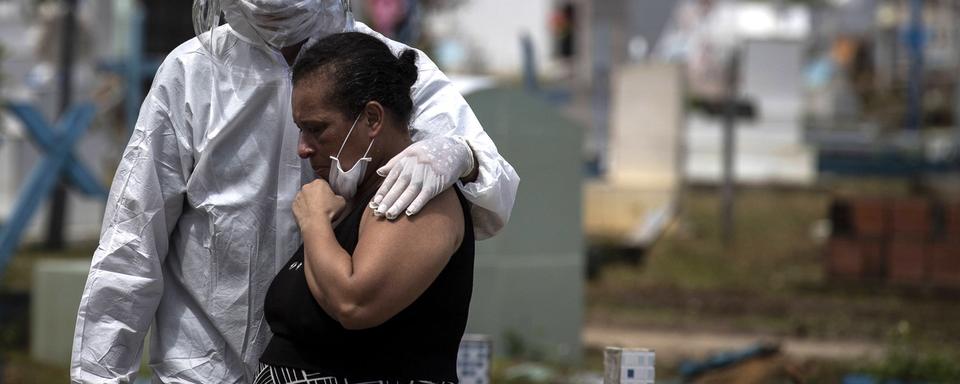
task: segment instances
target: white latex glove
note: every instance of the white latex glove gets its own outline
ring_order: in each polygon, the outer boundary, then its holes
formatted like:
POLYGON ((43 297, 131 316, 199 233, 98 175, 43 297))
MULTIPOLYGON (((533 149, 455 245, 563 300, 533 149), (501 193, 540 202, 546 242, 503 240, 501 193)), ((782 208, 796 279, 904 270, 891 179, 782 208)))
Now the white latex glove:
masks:
POLYGON ((457 180, 470 174, 474 168, 474 155, 466 140, 458 136, 437 136, 413 143, 376 172, 385 179, 369 206, 375 210, 375 214, 393 220, 403 212, 410 216, 415 215, 429 201, 454 184, 457 180))

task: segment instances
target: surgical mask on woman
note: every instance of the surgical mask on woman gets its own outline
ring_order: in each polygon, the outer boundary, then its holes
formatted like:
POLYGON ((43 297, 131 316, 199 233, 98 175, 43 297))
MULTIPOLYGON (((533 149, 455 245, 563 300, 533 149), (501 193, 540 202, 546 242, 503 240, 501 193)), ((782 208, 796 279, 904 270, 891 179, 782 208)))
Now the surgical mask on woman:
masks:
POLYGON ((360 114, 354 122, 347 134, 336 156, 330 156, 332 162, 328 179, 328 182, 333 192, 347 200, 351 200, 355 195, 358 188, 365 174, 367 165, 373 160, 368 155, 374 141, 373 138, 365 153, 353 166, 350 170, 344 171, 341 167, 341 162, 339 158, 347 142, 362 114, 360 114))

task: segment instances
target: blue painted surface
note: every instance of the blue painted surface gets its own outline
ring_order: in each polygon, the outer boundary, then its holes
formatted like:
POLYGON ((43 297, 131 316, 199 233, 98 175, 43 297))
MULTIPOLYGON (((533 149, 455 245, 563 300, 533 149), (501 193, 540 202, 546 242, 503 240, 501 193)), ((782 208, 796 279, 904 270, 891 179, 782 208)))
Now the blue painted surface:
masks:
POLYGON ((753 346, 740 350, 715 354, 702 361, 682 361, 679 367, 679 371, 682 377, 688 380, 696 377, 711 371, 723 368, 743 362, 756 357, 760 357, 770 355, 779 352, 779 346, 775 345, 758 344, 753 346))
POLYGON ((817 167, 818 173, 829 173, 839 175, 864 176, 882 176, 899 177, 923 174, 956 172, 960 171, 960 159, 942 162, 930 162, 919 156, 912 156, 891 151, 867 154, 854 154, 826 152, 822 151, 817 154, 817 167))
MULTIPOLYGON (((27 112, 24 123, 37 139, 39 146, 47 152, 45 157, 31 172, 26 183, 21 186, 12 216, 0 229, 0 275, 4 271, 29 222, 41 204, 50 194, 63 173, 72 178, 78 178, 78 185, 95 183, 95 179, 84 180, 91 175, 79 165, 72 153, 74 146, 89 128, 95 113, 95 105, 88 103, 73 106, 67 110, 55 130, 41 120, 36 119, 32 112, 27 112)), ((31 107, 20 105, 19 112, 29 111, 31 107)), ((92 190, 100 189, 93 185, 86 185, 92 190)), ((105 191, 101 196, 106 196, 105 191)))
MULTIPOLYGON (((26 131, 42 152, 51 154, 62 149, 57 147, 57 135, 53 128, 44 119, 40 111, 32 105, 21 103, 10 103, 6 107, 25 124, 26 131)), ((69 183, 84 194, 93 197, 106 198, 108 191, 85 165, 77 160, 72 151, 68 151, 66 174, 69 183)), ((59 122, 58 125, 63 126, 64 122, 59 122)))
POLYGON ((896 379, 888 379, 884 380, 878 379, 870 375, 857 373, 859 374, 851 374, 847 375, 842 379, 841 384, 932 384, 925 381, 907 381, 896 379))
POLYGON ((910 0, 910 22, 904 33, 904 39, 908 49, 910 59, 908 83, 908 105, 906 125, 907 129, 917 131, 921 128, 922 120, 923 78, 923 74, 925 63, 924 52, 927 40, 927 32, 925 28, 923 17, 923 0, 910 0))

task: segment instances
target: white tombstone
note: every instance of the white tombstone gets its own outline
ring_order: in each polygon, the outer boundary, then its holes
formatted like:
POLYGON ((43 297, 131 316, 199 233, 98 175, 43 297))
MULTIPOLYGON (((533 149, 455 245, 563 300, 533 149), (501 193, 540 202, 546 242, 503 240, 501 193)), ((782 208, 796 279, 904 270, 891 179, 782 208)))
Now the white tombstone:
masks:
MULTIPOLYGON (((744 43, 740 72, 740 96, 752 102, 757 111, 754 119, 737 119, 735 132, 734 177, 738 183, 759 184, 774 183, 778 184, 807 185, 816 179, 816 152, 805 141, 802 119, 803 105, 803 85, 804 43, 799 40, 749 40, 744 43)), ((722 180, 723 122, 721 118, 692 114, 686 119, 685 144, 686 152, 684 166, 687 180, 697 183, 715 184, 722 180)))
POLYGON ((457 368, 458 379, 461 384, 491 384, 492 357, 493 352, 491 339, 485 335, 469 334, 465 334, 462 340, 458 351, 457 368))
POLYGON ((605 179, 591 180, 585 183, 584 228, 588 237, 594 241, 610 242, 631 247, 646 247, 656 239, 673 217, 681 181, 681 147, 684 116, 684 94, 681 68, 675 64, 657 63, 638 63, 620 67, 614 75, 612 97, 611 121, 605 179))
POLYGON ((34 267, 32 289, 30 330, 30 352, 33 359, 47 364, 63 366, 69 364, 77 312, 83 290, 88 274, 90 264, 89 260, 55 260, 39 260, 34 267))
POLYGON ((805 45, 802 41, 778 40, 751 40, 746 42, 740 74, 740 93, 753 101, 758 113, 758 120, 763 121, 790 123, 770 128, 799 130, 803 96, 803 67, 805 60, 805 45))
POLYGON ((655 381, 655 353, 652 349, 607 347, 604 352, 604 363, 605 367, 604 384, 653 384, 655 381))
POLYGON ((613 83, 613 96, 609 145, 609 160, 607 178, 610 182, 620 185, 642 186, 657 189, 676 189, 679 181, 681 137, 684 115, 682 76, 680 66, 664 63, 645 63, 626 66, 617 71, 613 83))

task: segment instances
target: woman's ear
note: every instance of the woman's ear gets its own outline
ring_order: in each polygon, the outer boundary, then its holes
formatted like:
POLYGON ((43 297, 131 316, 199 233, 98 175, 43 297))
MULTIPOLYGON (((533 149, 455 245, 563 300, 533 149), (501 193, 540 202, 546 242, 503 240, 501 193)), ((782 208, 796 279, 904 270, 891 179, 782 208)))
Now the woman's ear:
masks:
POLYGON ((369 138, 376 138, 380 133, 384 126, 386 116, 385 115, 385 110, 379 102, 375 101, 369 101, 364 108, 363 115, 361 122, 367 125, 369 129, 369 138))

